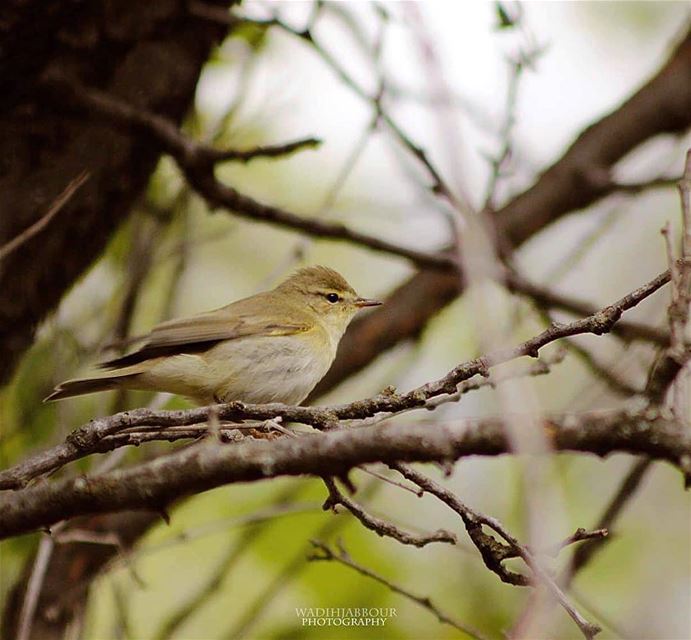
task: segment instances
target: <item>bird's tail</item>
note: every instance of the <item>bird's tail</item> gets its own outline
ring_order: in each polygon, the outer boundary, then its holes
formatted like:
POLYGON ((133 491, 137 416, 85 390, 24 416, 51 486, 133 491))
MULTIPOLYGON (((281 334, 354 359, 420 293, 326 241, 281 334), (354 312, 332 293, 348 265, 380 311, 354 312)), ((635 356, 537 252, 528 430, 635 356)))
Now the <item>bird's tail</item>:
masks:
POLYGON ((129 373, 121 375, 112 375, 90 378, 68 380, 57 385, 52 393, 45 398, 43 402, 48 402, 76 396, 119 388, 126 379, 134 376, 138 374, 129 373))

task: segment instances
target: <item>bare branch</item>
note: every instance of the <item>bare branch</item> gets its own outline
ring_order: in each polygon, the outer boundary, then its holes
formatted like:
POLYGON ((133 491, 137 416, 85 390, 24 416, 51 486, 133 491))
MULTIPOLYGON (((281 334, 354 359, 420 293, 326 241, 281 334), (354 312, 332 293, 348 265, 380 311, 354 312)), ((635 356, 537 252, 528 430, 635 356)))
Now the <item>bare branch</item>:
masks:
MULTIPOLYGON (((336 427, 339 420, 360 419, 382 413, 394 413, 426 406, 430 399, 457 392, 459 384, 477 374, 488 376, 490 367, 527 355, 537 357, 541 348, 561 338, 585 333, 604 334, 612 328, 624 311, 633 307, 669 281, 671 274, 667 271, 614 303, 587 318, 567 324, 555 324, 541 333, 515 347, 501 348, 458 366, 441 378, 400 395, 393 393, 382 394, 374 398, 326 408, 293 407, 277 404, 253 405, 236 402, 218 406, 218 415, 221 420, 271 420, 279 416, 285 420, 307 424, 320 429, 330 429, 336 427)), ((128 428, 146 426, 170 427, 197 424, 208 421, 209 407, 192 410, 163 412, 140 409, 93 421, 73 432, 65 443, 24 463, 24 472, 17 474, 11 470, 0 473, 0 488, 17 486, 28 479, 83 456, 85 452, 113 449, 105 438, 128 428)))
MULTIPOLYGON (((16 535, 78 515, 141 508, 161 511, 175 499, 225 484, 289 475, 340 476, 353 467, 373 462, 394 463, 401 461, 451 461, 467 455, 496 455, 508 452, 509 448, 502 418, 460 420, 452 424, 391 424, 310 434, 297 438, 279 438, 270 442, 252 441, 221 447, 217 442, 202 442, 142 464, 96 476, 81 477, 40 484, 3 495, 0 499, 0 538, 16 535)), ((691 474, 691 439, 681 431, 681 425, 653 410, 642 413, 599 412, 548 418, 544 423, 555 450, 588 452, 601 456, 616 452, 626 452, 666 460, 679 467, 687 476, 691 474)))
POLYGON ((452 533, 441 529, 431 534, 420 536, 406 532, 388 521, 376 517, 368 513, 357 503, 341 493, 332 478, 325 477, 323 480, 329 492, 329 496, 322 507, 326 510, 331 509, 336 511, 336 506, 341 505, 353 514, 366 528, 376 532, 380 536, 390 537, 404 544, 419 547, 423 547, 433 542, 446 542, 452 544, 456 544, 456 538, 452 533))
POLYGON ((563 361, 566 355, 566 350, 560 349, 553 354, 546 356, 541 356, 527 366, 517 370, 493 374, 486 377, 463 381, 458 385, 456 393, 427 400, 425 407, 431 409, 445 403, 459 401, 466 393, 488 387, 495 388, 508 381, 528 377, 536 377, 546 375, 550 372, 552 366, 563 361))
POLYGON ((672 301, 669 312, 670 319, 671 347, 677 359, 681 361, 682 368, 687 359, 685 334, 689 319, 691 300, 691 148, 686 155, 684 171, 681 180, 677 183, 680 196, 682 219, 681 264, 675 263, 673 254, 671 258, 670 271, 675 277, 673 283, 672 301))
MULTIPOLYGON (((419 265, 439 269, 457 269, 456 262, 449 256, 442 254, 433 254, 408 248, 350 229, 345 225, 316 218, 306 218, 278 207, 263 204, 218 181, 214 173, 214 163, 243 152, 215 150, 199 143, 181 133, 172 122, 152 112, 136 108, 106 93, 60 78, 51 78, 50 88, 62 95, 66 102, 107 119, 110 123, 134 127, 152 137, 175 159, 192 187, 213 207, 228 209, 236 215, 307 233, 314 236, 343 240, 408 259, 419 265)), ((314 139, 271 148, 295 150, 307 146, 314 146, 314 139)))
MULTIPOLYGON (((668 226, 663 230, 666 240, 668 258, 670 262, 670 277, 672 282, 670 303, 668 309, 668 317, 670 329, 670 346, 663 353, 650 372, 646 393, 654 404, 663 403, 668 391, 691 358, 691 345, 687 344, 685 336, 689 318, 689 311, 691 303, 691 148, 686 153, 685 167, 682 178, 678 184, 681 202, 682 228, 681 259, 675 260, 668 226)), ((676 406, 674 410, 681 411, 676 406)))
POLYGON ((403 477, 416 484, 424 491, 436 497, 448 506, 461 517, 469 537, 480 553, 486 567, 498 576, 502 582, 516 586, 527 586, 531 583, 525 575, 509 570, 503 565, 503 561, 509 558, 517 556, 517 551, 515 547, 498 542, 494 537, 485 533, 482 527, 491 523, 490 519, 469 507, 453 493, 409 465, 401 463, 393 463, 390 468, 397 470, 403 477))
MULTIPOLYGON (((591 304, 580 299, 562 294, 550 288, 534 284, 522 276, 514 272, 506 272, 505 277, 505 282, 509 290, 529 297, 539 308, 561 310, 573 315, 586 316, 596 313, 596 308, 591 304)), ((669 333, 656 328, 632 321, 620 322, 612 329, 612 333, 625 341, 642 340, 663 346, 669 345, 669 333)))
MULTIPOLYGON (((682 224, 681 260, 675 261, 668 224, 663 231, 665 237, 672 284, 671 300, 668 311, 670 338, 667 349, 662 353, 651 369, 645 392, 653 405, 662 403, 669 387, 675 380, 691 356, 685 340, 686 327, 689 321, 689 304, 691 300, 691 211, 691 150, 687 150, 683 176, 678 183, 681 202, 682 224)), ((622 512, 634 494, 652 465, 650 458, 645 458, 635 463, 623 481, 619 489, 599 519, 598 526, 610 528, 622 512)), ((586 565, 608 539, 590 540, 578 549, 574 554, 564 579, 567 586, 571 583, 576 573, 586 565)), ((683 413, 674 403, 675 415, 680 419, 683 413)), ((689 466, 689 458, 685 458, 685 464, 689 466)))
POLYGON ((529 549, 518 541, 497 519, 476 512, 468 507, 453 493, 411 467, 403 464, 397 464, 393 466, 405 477, 436 497, 448 506, 461 517, 471 539, 480 552, 487 567, 498 575, 503 581, 522 586, 541 584, 545 586, 574 621, 585 638, 590 640, 601 631, 600 627, 587 621, 574 606, 556 582, 534 557, 529 549), (533 579, 529 580, 520 574, 508 571, 501 563, 515 554, 522 558, 533 574, 533 579), (502 544, 482 531, 482 525, 487 526, 498 534, 506 544, 502 544))
MULTIPOLYGON (((611 330, 625 311, 634 307, 669 281, 670 272, 666 271, 614 303, 583 319, 567 324, 554 324, 536 336, 514 347, 501 348, 457 366, 441 378, 402 394, 388 392, 372 398, 347 404, 321 408, 295 407, 279 404, 256 405, 234 402, 211 409, 207 407, 189 410, 171 411, 134 410, 95 420, 75 430, 64 443, 31 458, 13 468, 0 472, 0 489, 20 487, 31 479, 91 453, 109 451, 123 443, 108 437, 132 428, 145 426, 168 427, 187 426, 204 423, 208 420, 210 410, 217 411, 219 420, 272 420, 279 416, 285 421, 299 422, 323 430, 334 429, 343 420, 363 419, 381 413, 395 413, 434 405, 429 400, 457 393, 459 384, 479 374, 487 378, 491 367, 525 356, 538 357, 540 348, 562 338, 588 333, 601 335, 611 330)), ((137 440, 128 437, 126 444, 138 444, 137 440)))
POLYGON ((36 609, 42 588, 43 582, 54 547, 54 540, 49 536, 45 536, 40 539, 38 550, 35 557, 33 566, 20 612, 17 636, 17 640, 28 640, 31 636, 31 630, 36 609))
POLYGON ((553 555, 557 555, 564 548, 579 542, 586 541, 601 540, 605 538, 609 535, 608 529, 604 528, 600 528, 590 531, 583 528, 578 528, 574 533, 556 546, 551 552, 553 555))
POLYGON ((317 147, 321 145, 322 141, 316 138, 309 137, 277 145, 261 145, 245 150, 237 150, 233 149, 223 150, 209 149, 209 156, 214 162, 219 161, 233 161, 245 163, 258 158, 277 158, 284 157, 298 151, 317 147))

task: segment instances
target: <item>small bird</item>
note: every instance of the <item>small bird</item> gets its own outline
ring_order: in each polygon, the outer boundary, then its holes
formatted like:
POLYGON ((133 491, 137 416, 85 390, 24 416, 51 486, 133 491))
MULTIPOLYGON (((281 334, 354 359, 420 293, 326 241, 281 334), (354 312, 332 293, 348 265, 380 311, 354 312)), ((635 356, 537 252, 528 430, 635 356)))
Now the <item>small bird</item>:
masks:
POLYGON ((217 310, 186 318, 170 320, 155 327, 138 350, 100 365, 109 372, 89 378, 69 380, 58 385, 44 401, 50 401, 117 388, 162 391, 182 395, 201 405, 238 400, 250 403, 282 402, 288 404, 300 404, 332 365, 340 340, 353 317, 361 308, 379 305, 380 301, 361 298, 340 274, 324 265, 302 268, 275 288, 232 303, 217 310))

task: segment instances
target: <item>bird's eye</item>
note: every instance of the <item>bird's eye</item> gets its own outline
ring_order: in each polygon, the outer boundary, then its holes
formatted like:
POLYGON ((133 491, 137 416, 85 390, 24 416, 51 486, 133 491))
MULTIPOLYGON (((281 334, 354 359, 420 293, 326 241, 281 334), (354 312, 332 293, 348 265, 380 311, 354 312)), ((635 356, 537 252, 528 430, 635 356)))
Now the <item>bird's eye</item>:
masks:
POLYGON ((337 303, 340 299, 339 295, 335 293, 329 293, 326 295, 326 299, 331 303, 337 303))

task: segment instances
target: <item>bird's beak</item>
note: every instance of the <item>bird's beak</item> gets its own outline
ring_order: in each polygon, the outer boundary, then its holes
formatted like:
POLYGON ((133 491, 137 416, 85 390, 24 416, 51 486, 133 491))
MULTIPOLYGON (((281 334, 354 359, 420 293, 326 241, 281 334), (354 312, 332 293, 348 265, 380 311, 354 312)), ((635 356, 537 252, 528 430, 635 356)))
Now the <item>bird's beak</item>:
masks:
POLYGON ((378 306, 384 303, 377 300, 371 299, 361 298, 357 298, 354 303, 358 307, 362 308, 367 307, 378 306))

